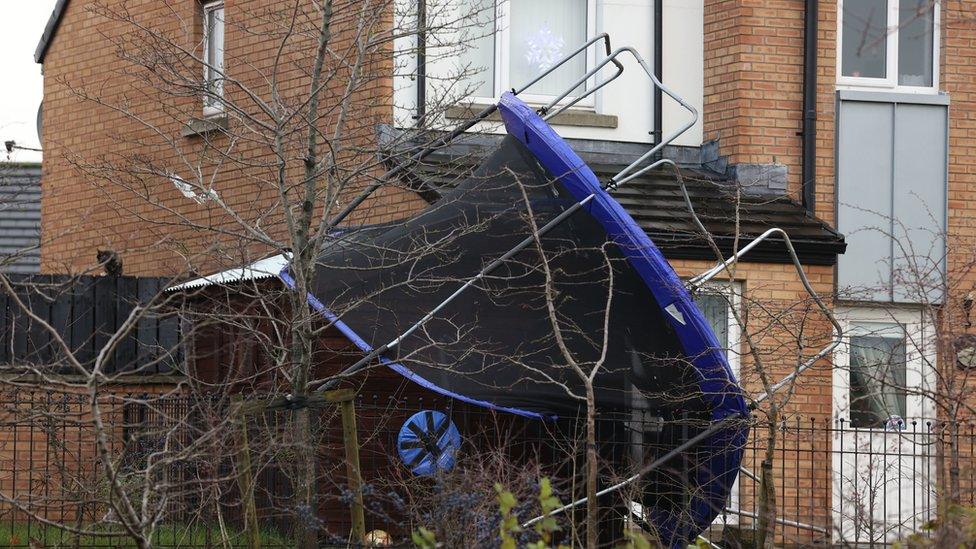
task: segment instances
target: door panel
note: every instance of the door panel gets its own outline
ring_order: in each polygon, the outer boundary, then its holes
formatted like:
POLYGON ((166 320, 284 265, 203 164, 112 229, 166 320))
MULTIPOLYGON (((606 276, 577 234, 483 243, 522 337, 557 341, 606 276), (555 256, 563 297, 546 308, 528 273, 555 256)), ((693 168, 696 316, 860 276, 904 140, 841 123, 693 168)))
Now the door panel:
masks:
POLYGON ((931 401, 923 395, 933 384, 933 353, 931 329, 927 327, 918 311, 887 311, 879 309, 842 309, 837 312, 846 336, 835 354, 834 384, 833 483, 834 542, 879 543, 892 542, 918 530, 935 515, 928 504, 934 501, 934 458, 930 419, 933 412, 931 401))
POLYGON ((913 96, 905 94, 862 93, 852 97, 839 91, 837 134, 837 228, 846 236, 847 252, 838 258, 837 286, 845 298, 861 301, 915 303, 942 301, 941 281, 945 270, 945 250, 947 179, 947 126, 948 98, 944 96, 913 96))

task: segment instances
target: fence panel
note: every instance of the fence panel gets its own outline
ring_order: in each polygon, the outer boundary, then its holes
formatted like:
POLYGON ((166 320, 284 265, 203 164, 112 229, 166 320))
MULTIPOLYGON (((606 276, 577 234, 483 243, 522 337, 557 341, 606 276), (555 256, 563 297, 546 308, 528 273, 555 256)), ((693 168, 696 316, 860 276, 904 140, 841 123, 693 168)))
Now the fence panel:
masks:
MULTIPOLYGON (((52 275, 8 275, 18 297, 32 313, 50 325, 82 364, 89 364, 107 343, 111 335, 118 331, 136 305, 146 305, 168 279, 128 277, 108 277, 52 275)), ((139 370, 143 374, 169 373, 182 357, 180 323, 173 312, 152 311, 141 318, 136 326, 118 345, 104 369, 108 374, 139 370)), ((19 367, 28 366, 41 366, 60 373, 74 373, 64 362, 64 353, 51 332, 29 318, 10 296, 0 294, 0 365, 19 367)))

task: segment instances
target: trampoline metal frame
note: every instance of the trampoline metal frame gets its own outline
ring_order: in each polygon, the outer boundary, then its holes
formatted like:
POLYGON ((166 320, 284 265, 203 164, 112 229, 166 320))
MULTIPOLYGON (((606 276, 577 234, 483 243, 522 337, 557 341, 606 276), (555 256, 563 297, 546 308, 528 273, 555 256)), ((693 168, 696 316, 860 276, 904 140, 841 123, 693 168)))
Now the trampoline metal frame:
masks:
MULTIPOLYGON (((497 103, 493 103, 478 113, 458 125, 446 135, 437 139, 381 175, 361 193, 357 196, 329 222, 326 233, 339 225, 369 197, 385 184, 393 177, 447 145, 498 110, 497 103)), ((544 71, 519 89, 512 89, 513 95, 519 95, 597 43, 603 40, 606 57, 592 70, 587 72, 583 79, 571 87, 556 99, 540 109, 541 114, 546 112, 567 96, 574 89, 596 74, 609 63, 613 63, 617 70, 608 78, 558 110, 551 115, 554 116, 604 87, 618 78, 623 74, 624 68, 612 50, 609 34, 601 33, 589 39, 585 43, 544 71)))

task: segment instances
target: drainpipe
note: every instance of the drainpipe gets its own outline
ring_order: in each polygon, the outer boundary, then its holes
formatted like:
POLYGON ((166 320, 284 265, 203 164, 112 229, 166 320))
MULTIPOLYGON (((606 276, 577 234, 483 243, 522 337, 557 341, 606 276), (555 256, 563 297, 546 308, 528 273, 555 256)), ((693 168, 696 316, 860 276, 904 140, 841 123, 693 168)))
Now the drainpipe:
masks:
POLYGON ((416 63, 416 112, 413 117, 416 121, 416 127, 421 128, 425 126, 427 113, 426 104, 426 78, 427 74, 426 67, 426 56, 427 35, 426 31, 427 13, 426 0, 418 0, 417 5, 417 31, 416 36, 417 42, 416 63))
POLYGON ((802 171, 801 175, 802 187, 801 199, 803 207, 809 215, 814 215, 815 209, 816 169, 816 123, 817 113, 816 109, 817 93, 817 64, 818 0, 805 0, 804 47, 803 76, 803 115, 801 136, 802 140, 802 171))
MULTIPOLYGON (((654 35, 653 53, 654 59, 653 68, 654 74, 658 81, 663 82, 663 72, 662 68, 663 62, 663 0, 654 0, 654 7, 653 21, 654 35)), ((663 137, 663 116, 662 93, 661 89, 657 86, 653 86, 653 117, 654 123, 653 134, 654 144, 660 143, 663 137)))

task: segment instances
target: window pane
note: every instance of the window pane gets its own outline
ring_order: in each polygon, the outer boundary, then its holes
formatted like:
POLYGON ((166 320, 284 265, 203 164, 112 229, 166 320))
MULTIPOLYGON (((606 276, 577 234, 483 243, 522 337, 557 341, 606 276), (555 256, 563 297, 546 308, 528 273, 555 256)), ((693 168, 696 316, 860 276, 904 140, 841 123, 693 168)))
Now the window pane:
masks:
POLYGON ((889 420, 906 417, 906 386, 905 338, 902 326, 895 324, 866 324, 852 328, 850 343, 850 412, 851 426, 857 428, 880 428, 891 426, 889 420))
POLYGON ((929 87, 933 86, 934 6, 933 0, 901 0, 899 7, 898 52, 898 81, 899 85, 929 87))
POLYGON ((842 23, 842 75, 851 77, 886 78, 887 0, 845 0, 843 4, 842 23))
POLYGON ((462 0, 463 9, 458 21, 460 54, 458 58, 458 72, 462 77, 460 92, 477 97, 491 98, 495 96, 494 87, 495 55, 495 0, 462 0))
MULTIPOLYGON (((205 59, 208 66, 205 71, 206 80, 212 93, 219 96, 223 95, 223 83, 220 75, 224 68, 224 9, 222 5, 218 7, 206 8, 205 15, 205 24, 206 46, 205 59)), ((205 102, 208 107, 220 108, 220 102, 209 97, 205 102)))
MULTIPOLYGON (((587 13, 587 0, 510 0, 510 83, 512 87, 520 88, 582 44, 586 40, 587 13)), ((579 55, 530 89, 527 94, 558 95, 586 72, 585 55, 579 55)))
POLYGON ((728 300, 722 295, 714 295, 703 294, 696 297, 695 301, 703 313, 711 328, 715 334, 721 348, 727 349, 729 342, 728 338, 729 304, 728 300))

